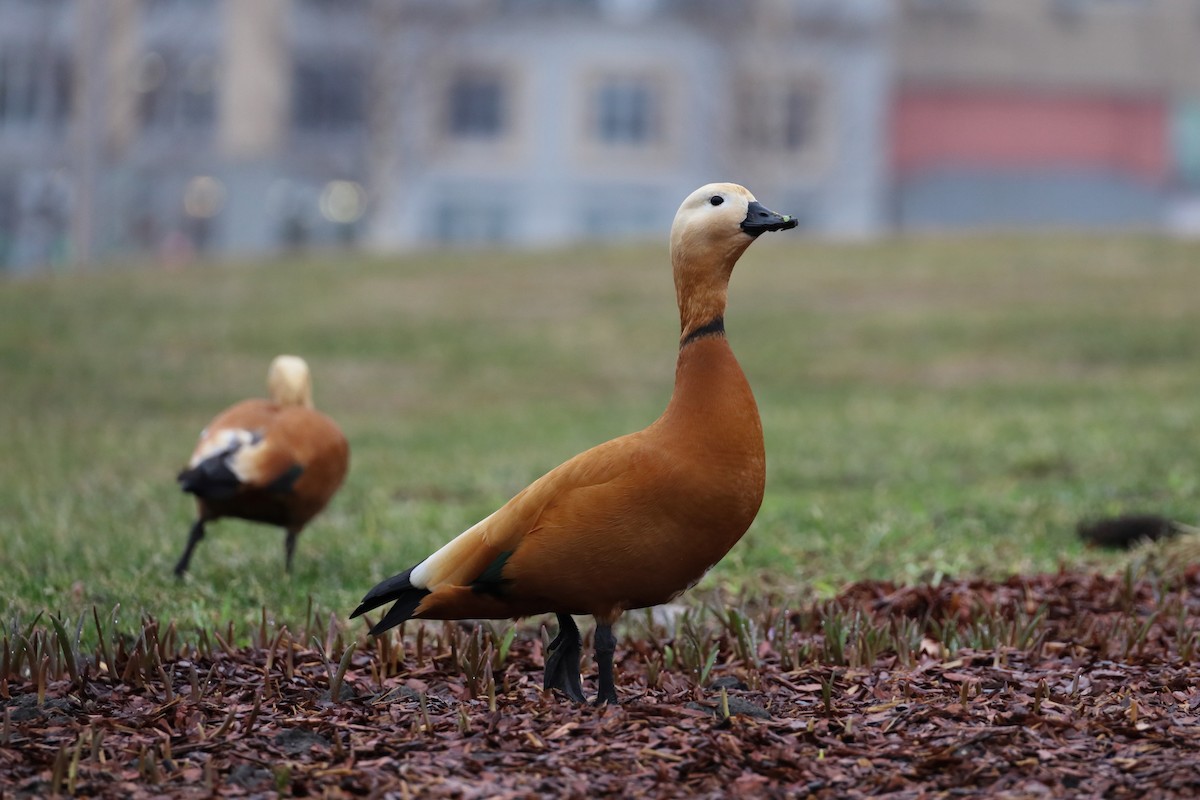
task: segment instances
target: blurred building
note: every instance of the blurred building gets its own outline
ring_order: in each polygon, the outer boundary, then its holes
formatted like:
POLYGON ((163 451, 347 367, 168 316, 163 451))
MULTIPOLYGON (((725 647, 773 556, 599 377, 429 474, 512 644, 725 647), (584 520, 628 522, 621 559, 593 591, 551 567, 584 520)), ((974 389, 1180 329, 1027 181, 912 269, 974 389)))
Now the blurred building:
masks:
POLYGON ((0 122, 0 267, 16 265, 35 266, 60 260, 67 256, 73 174, 69 170, 67 160, 77 56, 62 3, 16 3, 6 0, 0 3, 0 122))
POLYGON ((891 126, 892 215, 898 227, 1158 226, 1177 218, 1200 199, 1200 4, 1193 0, 901 0, 896 39, 896 79, 891 126))
POLYGON ((249 253, 340 242, 405 248, 440 242, 556 243, 589 237, 662 236, 679 201, 695 186, 715 178, 745 182, 773 206, 798 214, 814 230, 855 234, 877 231, 885 212, 886 0, 757 0, 735 4, 710 0, 0 0, 0 265, 14 271, 76 259, 156 256, 179 262, 199 253, 249 253))
POLYGON ((680 199, 698 184, 718 178, 745 183, 772 206, 798 215, 811 232, 864 236, 892 229, 1040 226, 1191 226, 1200 231, 1200 2, 1196 0, 326 0, 0 0, 0 270, 19 271, 51 264, 154 257, 170 264, 201 254, 250 254, 342 244, 401 249, 450 242, 494 242, 533 245, 625 237, 661 237, 680 199))
POLYGON ((79 260, 158 257, 167 262, 188 260, 197 253, 253 252, 357 239, 366 202, 362 182, 367 173, 366 90, 373 38, 368 3, 276 0, 0 0, 0 193, 0 268, 16 271, 79 260))
POLYGON ((396 42, 390 107, 396 109, 385 185, 379 188, 374 230, 382 245, 440 241, 538 244, 629 236, 663 236, 681 199, 697 186, 718 179, 745 183, 770 205, 798 215, 808 229, 852 236, 877 232, 883 220, 886 160, 883 136, 888 94, 886 0, 761 0, 733 3, 716 0, 503 0, 499 2, 412 3, 390 23, 396 42))

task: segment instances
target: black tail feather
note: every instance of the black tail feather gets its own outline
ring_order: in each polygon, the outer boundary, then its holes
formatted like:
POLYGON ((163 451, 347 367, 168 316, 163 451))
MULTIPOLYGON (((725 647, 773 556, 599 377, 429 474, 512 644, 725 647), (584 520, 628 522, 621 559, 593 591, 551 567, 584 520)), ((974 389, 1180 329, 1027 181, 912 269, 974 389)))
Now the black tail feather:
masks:
POLYGON ((415 587, 410 582, 411 569, 382 581, 367 593, 360 604, 349 617, 354 618, 390 602, 396 601, 380 622, 371 628, 371 635, 377 635, 409 619, 424 597, 431 593, 426 589, 415 587))
POLYGON ((226 453, 221 453, 206 459, 195 466, 180 472, 177 478, 182 490, 202 498, 225 498, 234 495, 243 484, 226 462, 226 453))
POLYGON ((407 594, 397 600, 381 621, 371 628, 370 633, 376 636, 410 619, 412 615, 424 597, 430 593, 426 590, 414 588, 407 594))

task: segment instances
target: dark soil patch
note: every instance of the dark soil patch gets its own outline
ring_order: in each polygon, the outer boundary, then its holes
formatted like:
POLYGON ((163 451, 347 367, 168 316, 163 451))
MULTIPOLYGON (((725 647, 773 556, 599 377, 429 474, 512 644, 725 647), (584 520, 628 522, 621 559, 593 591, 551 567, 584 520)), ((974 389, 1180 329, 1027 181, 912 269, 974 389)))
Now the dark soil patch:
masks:
POLYGON ((409 629, 402 650, 374 644, 351 653, 345 680, 356 692, 330 703, 330 673, 338 664, 296 644, 170 653, 151 667, 116 655, 112 668, 92 664, 90 679, 49 681, 39 705, 35 678, 11 676, 0 684, 0 798, 64 792, 111 797, 292 795, 429 797, 762 796, 791 797, 1192 797, 1200 795, 1200 585, 1193 569, 1177 585, 1068 573, 995 582, 965 581, 907 588, 869 582, 850 586, 836 601, 794 611, 769 602, 744 611, 754 630, 739 640, 736 626, 714 614, 689 624, 694 646, 719 645, 704 688, 695 679, 709 660, 686 666, 684 634, 631 623, 618 648, 619 708, 579 707, 541 692, 542 643, 534 636, 518 636, 501 665, 491 640, 454 625, 409 629))

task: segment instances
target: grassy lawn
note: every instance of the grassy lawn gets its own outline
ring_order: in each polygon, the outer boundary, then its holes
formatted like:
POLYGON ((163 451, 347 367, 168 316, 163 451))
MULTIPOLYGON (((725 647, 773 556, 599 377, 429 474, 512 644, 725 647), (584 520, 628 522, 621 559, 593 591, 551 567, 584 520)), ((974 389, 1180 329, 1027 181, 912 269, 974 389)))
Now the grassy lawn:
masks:
MULTIPOLYGON (((145 612, 187 625, 255 621, 264 607, 280 621, 304 621, 310 597, 322 614, 344 616, 374 582, 407 566, 490 511, 536 476, 587 446, 642 426, 658 416, 670 392, 678 323, 664 246, 501 254, 468 252, 393 258, 315 256, 301 261, 199 266, 176 273, 130 267, 0 285, 0 620, 27 619, 41 610, 72 616, 119 603, 130 627, 145 612), (228 520, 212 526, 182 584, 170 576, 194 510, 173 482, 200 429, 218 410, 243 397, 263 394, 266 365, 280 351, 304 355, 313 367, 317 405, 340 422, 352 443, 352 472, 341 494, 299 539, 294 576, 284 576, 282 531, 228 520)), ((747 537, 705 580, 740 588, 770 583, 826 595, 848 580, 868 577, 910 582, 942 576, 1043 571, 1086 560, 1110 568, 1117 558, 1082 551, 1072 528, 1079 517, 1143 509, 1195 523, 1200 501, 1200 246, 1150 237, 986 237, 833 245, 781 235, 753 246, 734 275, 726 327, 759 399, 767 440, 769 481, 763 509, 747 537)))

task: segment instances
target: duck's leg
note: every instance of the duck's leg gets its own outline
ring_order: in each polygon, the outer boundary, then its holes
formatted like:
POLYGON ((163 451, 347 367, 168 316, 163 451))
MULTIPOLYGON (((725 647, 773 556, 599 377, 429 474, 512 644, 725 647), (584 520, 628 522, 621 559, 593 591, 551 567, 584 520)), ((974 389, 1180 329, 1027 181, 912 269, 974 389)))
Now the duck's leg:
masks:
POLYGON ((175 577, 181 577, 187 569, 194 549, 198 543, 205 535, 205 520, 203 516, 199 516, 190 530, 188 540, 183 553, 174 570, 175 577))
POLYGON ((618 701, 616 693, 613 672, 613 659, 616 643, 616 639, 612 631, 611 625, 598 622, 595 631, 595 658, 597 663, 599 676, 599 690, 596 702, 597 706, 606 704, 617 705, 618 701))
POLYGON ((581 688, 580 671, 581 639, 577 625, 569 614, 558 613, 559 633, 550 644, 545 661, 544 682, 544 689, 558 689, 571 700, 582 703, 586 701, 581 688))
POLYGON ((297 539, 300 532, 300 529, 286 529, 285 550, 285 569, 287 573, 291 574, 294 553, 297 539))

